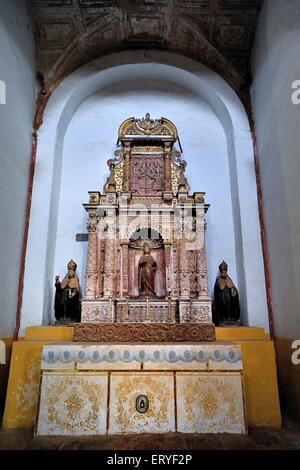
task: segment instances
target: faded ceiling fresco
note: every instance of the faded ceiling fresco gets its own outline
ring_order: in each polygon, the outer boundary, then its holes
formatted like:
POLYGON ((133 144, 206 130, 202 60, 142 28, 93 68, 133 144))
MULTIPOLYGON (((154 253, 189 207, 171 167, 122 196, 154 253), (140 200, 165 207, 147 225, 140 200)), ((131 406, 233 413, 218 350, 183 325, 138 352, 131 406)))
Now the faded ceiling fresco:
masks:
POLYGON ((241 89, 248 85, 250 80, 249 61, 253 44, 259 11, 262 3, 260 0, 90 0, 30 0, 29 2, 34 23, 37 43, 38 70, 45 81, 45 90, 57 80, 65 76, 77 67, 92 59, 111 52, 129 49, 160 49, 178 52, 200 61, 220 74, 237 89, 241 89))

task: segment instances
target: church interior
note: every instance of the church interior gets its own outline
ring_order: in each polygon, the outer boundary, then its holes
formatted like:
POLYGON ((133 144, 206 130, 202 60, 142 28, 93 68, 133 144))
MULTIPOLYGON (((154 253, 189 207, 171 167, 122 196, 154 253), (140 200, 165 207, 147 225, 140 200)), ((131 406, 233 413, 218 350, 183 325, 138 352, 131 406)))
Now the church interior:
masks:
POLYGON ((0 139, 1 145, 0 208, 0 449, 67 448, 70 436, 76 448, 170 448, 287 448, 300 449, 300 292, 295 281, 300 260, 299 173, 300 65, 299 61, 300 1, 288 0, 0 0, 0 139))

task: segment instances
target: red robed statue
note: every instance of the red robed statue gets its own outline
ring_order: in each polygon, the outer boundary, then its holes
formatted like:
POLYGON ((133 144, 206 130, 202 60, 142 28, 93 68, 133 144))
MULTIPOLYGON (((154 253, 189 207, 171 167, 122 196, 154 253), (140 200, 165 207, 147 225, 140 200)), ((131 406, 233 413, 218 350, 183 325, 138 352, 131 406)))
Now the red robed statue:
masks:
POLYGON ((142 255, 139 261, 139 271, 138 275, 139 291, 140 295, 145 296, 155 296, 155 274, 157 266, 156 262, 150 253, 150 247, 148 243, 145 243, 143 247, 144 251, 144 255, 142 255))

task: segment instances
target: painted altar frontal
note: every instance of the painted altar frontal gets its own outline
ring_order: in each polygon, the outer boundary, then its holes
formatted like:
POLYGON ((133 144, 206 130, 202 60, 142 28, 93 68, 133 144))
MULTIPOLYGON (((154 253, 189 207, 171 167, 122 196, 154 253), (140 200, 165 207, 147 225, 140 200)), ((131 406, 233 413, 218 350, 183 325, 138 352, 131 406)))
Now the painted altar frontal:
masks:
POLYGON ((37 426, 37 434, 92 434, 144 432, 246 432, 244 414, 241 353, 238 345, 215 345, 215 329, 212 321, 211 302, 208 293, 205 240, 205 214, 209 207, 205 202, 205 193, 197 192, 191 195, 185 173, 186 163, 176 145, 180 145, 175 125, 167 119, 151 119, 147 113, 143 119, 128 118, 119 128, 118 144, 114 159, 107 161, 110 172, 102 194, 97 191, 89 191, 89 202, 83 205, 88 214, 88 244, 85 293, 81 301, 81 323, 74 324, 74 343, 66 347, 62 345, 45 346, 43 351, 41 387, 37 426))
POLYGON ((224 432, 233 433, 246 433, 246 428, 244 415, 241 353, 239 345, 203 344, 194 345, 184 344, 180 345, 168 344, 134 345, 104 344, 82 345, 52 345, 44 346, 42 360, 41 396, 36 431, 38 435, 81 435, 131 433, 165 433, 169 432, 198 433, 224 432))

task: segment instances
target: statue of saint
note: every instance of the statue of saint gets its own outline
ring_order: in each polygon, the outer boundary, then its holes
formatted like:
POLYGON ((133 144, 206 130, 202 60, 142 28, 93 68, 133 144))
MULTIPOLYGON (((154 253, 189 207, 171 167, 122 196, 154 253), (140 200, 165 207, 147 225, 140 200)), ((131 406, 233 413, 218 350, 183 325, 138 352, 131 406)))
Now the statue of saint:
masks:
POLYGON ((138 283, 139 287, 139 292, 141 296, 147 296, 151 297, 155 296, 155 273, 157 266, 156 262, 150 253, 150 247, 148 243, 145 243, 143 247, 145 253, 141 257, 139 261, 138 283))
POLYGON ((80 317, 81 317, 79 296, 80 292, 80 288, 79 281, 78 277, 76 273, 77 264, 72 260, 70 260, 67 266, 68 271, 67 274, 61 282, 59 280, 59 276, 56 276, 55 281, 56 294, 55 295, 55 317, 57 321, 61 323, 80 322, 80 317))
POLYGON ((228 266, 224 260, 219 267, 219 275, 217 276, 214 288, 213 315, 213 320, 216 326, 221 325, 237 325, 240 321, 240 310, 238 292, 233 282, 227 273, 228 266))

